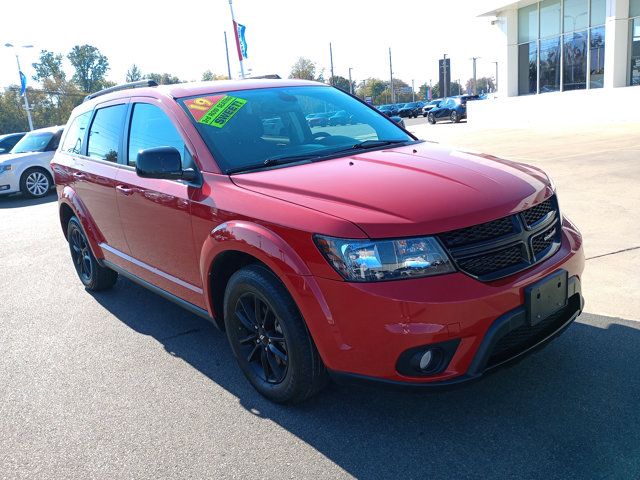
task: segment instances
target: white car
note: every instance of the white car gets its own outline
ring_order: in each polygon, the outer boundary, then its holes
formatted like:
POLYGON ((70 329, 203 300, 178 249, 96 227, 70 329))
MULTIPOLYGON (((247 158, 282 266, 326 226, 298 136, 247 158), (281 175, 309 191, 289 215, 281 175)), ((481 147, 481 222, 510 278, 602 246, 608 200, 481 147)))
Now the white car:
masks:
POLYGON ((59 144, 64 127, 57 126, 32 131, 23 137, 13 148, 9 154, 0 156, 0 194, 6 194, 21 192, 27 197, 36 198, 45 196, 54 185, 50 162, 59 144))

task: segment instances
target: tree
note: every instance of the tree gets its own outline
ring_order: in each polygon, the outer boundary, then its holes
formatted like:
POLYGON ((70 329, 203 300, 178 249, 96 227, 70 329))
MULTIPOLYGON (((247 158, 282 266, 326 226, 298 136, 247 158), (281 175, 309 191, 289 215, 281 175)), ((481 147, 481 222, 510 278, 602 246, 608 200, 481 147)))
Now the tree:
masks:
POLYGON ((357 90, 357 96, 363 99, 366 97, 371 97, 373 105, 379 105, 387 102, 388 92, 388 82, 375 78, 369 78, 364 80, 357 90))
POLYGON ((298 79, 315 80, 317 67, 315 63, 309 59, 304 57, 299 57, 299 58, 293 66, 292 66, 289 78, 298 79))
POLYGON ((151 73, 146 75, 146 79, 147 78, 154 81, 160 85, 165 85, 181 83, 184 82, 177 77, 171 74, 165 72, 161 74, 157 73, 151 73))
MULTIPOLYGON (((489 93, 495 91, 495 85, 493 77, 482 77, 478 78, 476 82, 477 86, 476 94, 489 93)), ((466 81, 466 92, 474 93, 473 84, 473 77, 466 81)))
POLYGON ((109 63, 107 57, 101 54, 99 50, 95 47, 90 45, 75 45, 67 57, 76 71, 72 79, 82 91, 89 93, 99 90, 103 87, 106 73, 109 69, 109 63))
MULTIPOLYGON (((351 92, 350 88, 350 83, 348 79, 344 77, 340 76, 334 76, 330 78, 329 83, 334 86, 344 91, 349 93, 351 92)), ((351 86, 355 92, 355 82, 351 82, 351 86)))
POLYGON ((0 134, 12 133, 24 131, 28 131, 28 123, 26 113, 23 106, 21 97, 19 96, 20 86, 13 85, 0 94, 0 134))
POLYGON ((40 62, 31 64, 37 73, 32 77, 36 81, 42 82, 46 79, 66 81, 66 75, 62 67, 63 55, 46 50, 42 50, 39 58, 40 62))
POLYGON ((211 70, 206 70, 202 75, 202 81, 213 81, 222 80, 226 80, 229 78, 225 75, 222 75, 213 73, 211 70))
POLYGON ((141 71, 136 64, 133 64, 128 70, 126 73, 126 79, 125 79, 127 83, 132 82, 138 81, 142 79, 143 75, 141 71))
MULTIPOLYGON (((452 81, 447 92, 447 96, 452 96, 464 94, 465 92, 460 84, 456 81, 452 81)), ((443 94, 441 91, 439 81, 433 85, 432 92, 432 99, 442 98, 443 94)))

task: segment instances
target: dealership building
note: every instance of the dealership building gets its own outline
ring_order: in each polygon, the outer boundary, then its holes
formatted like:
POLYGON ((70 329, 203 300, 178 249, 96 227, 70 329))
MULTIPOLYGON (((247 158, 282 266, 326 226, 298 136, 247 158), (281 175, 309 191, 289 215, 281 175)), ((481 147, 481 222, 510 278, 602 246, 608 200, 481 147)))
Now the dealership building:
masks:
POLYGON ((470 109, 470 117, 476 109, 479 116, 521 114, 525 108, 531 121, 549 119, 550 107, 558 113, 563 111, 577 120, 585 120, 604 107, 601 118, 619 121, 640 120, 640 0, 559 0, 527 1, 510 2, 498 1, 484 2, 481 17, 502 33, 503 41, 497 56, 498 62, 498 105, 494 105, 491 115, 485 105, 470 109))

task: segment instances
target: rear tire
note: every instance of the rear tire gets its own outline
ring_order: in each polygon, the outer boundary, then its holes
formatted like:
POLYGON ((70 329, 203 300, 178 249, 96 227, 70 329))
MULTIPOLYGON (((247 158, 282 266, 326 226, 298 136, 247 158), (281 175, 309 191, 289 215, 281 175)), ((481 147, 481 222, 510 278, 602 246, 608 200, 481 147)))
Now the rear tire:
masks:
POLYGON ((53 185, 53 181, 49 172, 42 168, 32 167, 25 170, 20 179, 20 189, 23 195, 29 198, 41 198, 48 194, 53 185))
POLYGON ((429 113, 428 116, 428 122, 433 125, 434 123, 435 125, 436 121, 434 115, 431 113, 429 113))
POLYGON ((457 112, 456 111, 452 111, 450 115, 450 119, 452 123, 458 123, 460 122, 460 118, 457 112))
POLYGON ((227 335, 231 348, 244 375, 259 393, 275 403, 296 403, 306 400, 321 390, 327 382, 326 370, 303 319, 290 295, 282 283, 267 269, 258 265, 251 265, 241 269, 232 275, 226 288, 224 300, 224 318, 227 335))
POLYGON ((73 263, 79 278, 87 290, 92 291, 98 291, 112 288, 118 277, 118 273, 106 267, 99 265, 90 248, 87 238, 77 217, 73 216, 69 221, 67 228, 67 237, 73 263))

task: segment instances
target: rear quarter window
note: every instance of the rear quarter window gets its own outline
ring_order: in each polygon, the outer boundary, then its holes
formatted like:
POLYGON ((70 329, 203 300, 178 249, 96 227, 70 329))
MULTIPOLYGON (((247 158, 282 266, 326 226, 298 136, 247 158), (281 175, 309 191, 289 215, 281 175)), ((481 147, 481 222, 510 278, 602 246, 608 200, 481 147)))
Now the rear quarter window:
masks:
POLYGON ((77 116, 73 121, 72 121, 67 130, 61 149, 62 152, 73 154, 82 154, 83 150, 83 144, 86 130, 92 112, 87 112, 77 116))

